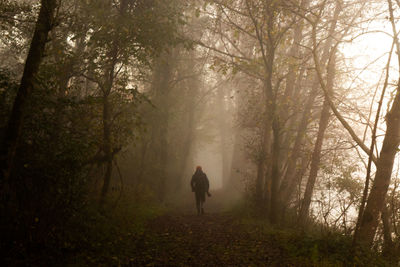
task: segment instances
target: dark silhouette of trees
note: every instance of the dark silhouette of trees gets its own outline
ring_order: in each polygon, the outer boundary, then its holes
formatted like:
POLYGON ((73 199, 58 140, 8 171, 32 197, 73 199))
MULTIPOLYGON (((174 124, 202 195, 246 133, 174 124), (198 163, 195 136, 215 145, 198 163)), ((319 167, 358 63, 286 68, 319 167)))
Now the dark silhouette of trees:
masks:
POLYGON ((71 229, 87 229, 83 222, 86 215, 96 221, 111 217, 117 208, 153 203, 167 206, 176 205, 190 193, 189 182, 195 165, 210 164, 203 167, 209 176, 211 188, 220 181, 222 195, 233 197, 238 191, 257 214, 275 226, 292 226, 306 230, 315 226, 353 236, 354 253, 372 248, 396 262, 399 242, 398 150, 400 143, 400 103, 399 80, 392 81, 400 66, 400 48, 397 25, 400 2, 388 0, 384 3, 343 0, 294 0, 290 1, 260 0, 149 1, 145 0, 85 0, 63 1, 44 0, 40 1, 1 1, 0 6, 0 125, 1 149, 0 196, 1 226, 6 234, 1 248, 15 252, 14 243, 23 248, 62 246, 71 229), (376 55, 366 55, 361 43, 374 42, 367 38, 389 38, 392 48, 377 48, 376 55), (354 49, 365 58, 358 59, 354 49), (211 176, 207 168, 214 169, 211 176))
POLYGON ((44 55, 45 50, 45 46, 48 40, 48 35, 54 24, 54 14, 57 7, 57 1, 53 0, 41 0, 41 6, 29 50, 26 60, 23 74, 21 80, 8 122, 1 144, 0 160, 1 166, 0 179, 2 186, 8 186, 10 176, 13 170, 15 164, 16 152, 21 133, 23 122, 24 112, 34 90, 35 78, 39 71, 39 67, 44 55))

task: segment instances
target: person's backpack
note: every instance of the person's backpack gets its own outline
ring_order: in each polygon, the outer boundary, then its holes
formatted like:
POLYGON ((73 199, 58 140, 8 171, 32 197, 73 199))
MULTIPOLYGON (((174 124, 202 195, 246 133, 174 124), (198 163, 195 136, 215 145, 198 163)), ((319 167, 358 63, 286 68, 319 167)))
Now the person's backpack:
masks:
POLYGON ((196 190, 202 191, 206 191, 207 189, 207 180, 205 173, 200 173, 196 175, 195 186, 196 190))

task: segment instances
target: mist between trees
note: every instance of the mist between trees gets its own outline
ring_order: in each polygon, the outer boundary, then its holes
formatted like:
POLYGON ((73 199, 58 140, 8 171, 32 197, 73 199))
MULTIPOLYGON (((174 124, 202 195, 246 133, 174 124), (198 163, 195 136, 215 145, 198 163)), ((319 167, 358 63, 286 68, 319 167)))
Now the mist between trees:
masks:
POLYGON ((49 239, 58 244, 70 227, 94 210, 104 216, 119 208, 142 203, 153 203, 176 207, 192 200, 189 184, 196 165, 201 165, 210 178, 211 188, 234 199, 248 200, 257 215, 273 225, 302 228, 320 227, 352 236, 354 250, 360 247, 371 249, 395 259, 399 252, 400 210, 398 149, 400 142, 400 43, 398 38, 400 6, 399 0, 376 1, 332 0, 230 0, 190 1, 135 0, 11 1, 0 1, 0 57, 1 167, 0 182, 3 249, 13 251, 15 243, 25 248, 33 244, 47 244, 49 239))

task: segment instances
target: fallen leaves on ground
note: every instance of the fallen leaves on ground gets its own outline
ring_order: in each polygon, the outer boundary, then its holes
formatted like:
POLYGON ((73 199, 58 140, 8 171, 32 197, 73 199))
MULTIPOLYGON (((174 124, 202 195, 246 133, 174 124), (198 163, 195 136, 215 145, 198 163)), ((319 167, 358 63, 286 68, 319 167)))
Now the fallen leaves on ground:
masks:
POLYGON ((135 266, 238 266, 279 266, 280 254, 280 250, 269 243, 268 239, 263 239, 262 235, 258 235, 244 229, 240 224, 236 223, 234 218, 228 215, 218 214, 207 214, 202 216, 177 214, 173 215, 166 215, 153 220, 148 226, 147 230, 139 240, 136 245, 134 256, 130 258, 130 265, 135 266))

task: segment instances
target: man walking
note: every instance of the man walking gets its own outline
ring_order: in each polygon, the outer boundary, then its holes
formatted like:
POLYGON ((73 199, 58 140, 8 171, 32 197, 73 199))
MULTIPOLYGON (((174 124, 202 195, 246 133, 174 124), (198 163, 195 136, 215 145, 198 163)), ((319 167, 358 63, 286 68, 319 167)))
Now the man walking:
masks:
POLYGON ((202 167, 201 166, 197 166, 194 175, 192 176, 191 183, 192 192, 196 193, 195 194, 197 213, 200 214, 204 214, 204 210, 203 206, 205 201, 205 196, 206 192, 209 197, 212 195, 209 192, 209 181, 206 174, 202 171, 202 167))

